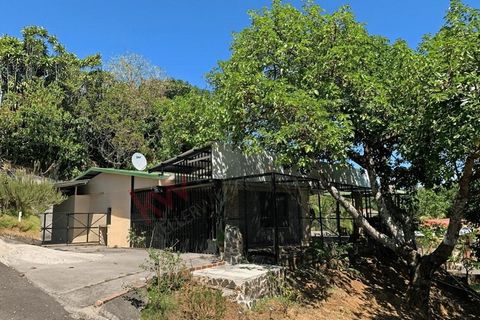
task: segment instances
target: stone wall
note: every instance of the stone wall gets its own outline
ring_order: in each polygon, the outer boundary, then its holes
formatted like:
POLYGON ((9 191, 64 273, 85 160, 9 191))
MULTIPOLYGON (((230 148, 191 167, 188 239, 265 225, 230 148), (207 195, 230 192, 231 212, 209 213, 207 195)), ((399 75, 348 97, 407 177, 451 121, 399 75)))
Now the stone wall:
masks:
POLYGON ((225 228, 224 245, 224 261, 230 264, 234 265, 242 262, 243 258, 243 237, 239 227, 227 224, 225 228))

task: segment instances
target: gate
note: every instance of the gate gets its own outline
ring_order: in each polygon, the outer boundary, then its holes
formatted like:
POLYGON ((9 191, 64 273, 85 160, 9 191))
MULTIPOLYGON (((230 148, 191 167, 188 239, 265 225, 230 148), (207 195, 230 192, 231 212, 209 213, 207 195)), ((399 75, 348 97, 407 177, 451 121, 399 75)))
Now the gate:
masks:
POLYGON ((107 213, 44 213, 43 215, 41 231, 42 240, 42 244, 98 244, 107 245, 107 213))
POLYGON ((206 252, 209 248, 209 239, 214 238, 215 222, 215 204, 212 184, 205 185, 162 187, 155 191, 151 190, 136 191, 134 195, 132 212, 131 229, 136 236, 143 238, 145 247, 152 247, 162 249, 170 247, 174 247, 176 251, 187 252, 206 252))

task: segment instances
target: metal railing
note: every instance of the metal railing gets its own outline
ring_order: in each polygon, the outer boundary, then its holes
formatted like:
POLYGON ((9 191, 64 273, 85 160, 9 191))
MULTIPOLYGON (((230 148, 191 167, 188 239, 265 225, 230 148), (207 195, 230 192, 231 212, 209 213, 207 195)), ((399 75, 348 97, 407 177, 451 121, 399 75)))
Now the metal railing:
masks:
POLYGON ((84 244, 89 243, 106 244, 107 240, 106 230, 107 220, 107 213, 57 213, 46 213, 42 214, 41 229, 42 244, 84 244))

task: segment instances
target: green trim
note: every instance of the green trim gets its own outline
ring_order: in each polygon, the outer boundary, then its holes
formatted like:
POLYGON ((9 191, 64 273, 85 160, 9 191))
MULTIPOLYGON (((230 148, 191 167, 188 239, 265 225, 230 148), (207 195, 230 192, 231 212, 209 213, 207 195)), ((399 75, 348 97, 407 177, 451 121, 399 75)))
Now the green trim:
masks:
POLYGON ((156 179, 156 180, 165 178, 169 176, 168 174, 152 173, 145 172, 141 171, 129 170, 109 168, 104 168, 92 167, 73 180, 79 180, 90 179, 101 173, 114 174, 121 175, 138 177, 150 179, 156 179))

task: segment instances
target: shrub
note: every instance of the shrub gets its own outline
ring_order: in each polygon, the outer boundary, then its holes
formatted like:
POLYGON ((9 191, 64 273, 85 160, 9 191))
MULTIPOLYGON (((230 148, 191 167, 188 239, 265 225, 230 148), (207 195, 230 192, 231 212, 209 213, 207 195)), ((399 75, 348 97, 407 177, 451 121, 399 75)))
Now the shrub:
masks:
POLYGON ((0 229, 10 229, 16 226, 18 222, 17 218, 13 216, 9 215, 0 215, 0 229))
POLYGON ((151 248, 147 250, 149 255, 148 259, 143 266, 147 271, 153 272, 155 276, 150 286, 155 286, 158 292, 168 294, 181 288, 188 279, 189 274, 186 270, 185 265, 179 253, 173 252, 173 249, 158 250, 151 248))
POLYGON ((156 287, 152 287, 148 289, 148 303, 146 307, 142 311, 141 316, 141 320, 167 319, 178 307, 176 299, 172 294, 168 293, 159 292, 156 287))
POLYGON ((127 240, 130 244, 131 247, 138 248, 146 248, 146 231, 143 231, 138 234, 133 229, 129 229, 127 240))
POLYGON ((31 215, 24 218, 19 223, 17 217, 12 215, 0 215, 0 229, 12 229, 16 228, 23 232, 27 232, 29 231, 36 232, 40 232, 40 218, 36 215, 31 215))
POLYGON ((154 273, 154 278, 147 284, 148 302, 147 306, 142 312, 142 319, 167 319, 177 309, 178 303, 174 293, 182 287, 188 279, 188 273, 179 253, 175 253, 171 249, 161 250, 151 249, 147 249, 149 255, 147 260, 142 267, 146 270, 154 273))
POLYGON ((22 211, 25 217, 34 213, 42 213, 52 205, 62 202, 65 198, 55 188, 52 182, 36 178, 21 171, 18 171, 14 174, 10 174, 0 173, 0 212, 4 213, 17 214, 17 212, 22 211))
POLYGON ((183 313, 184 319, 201 320, 218 320, 223 319, 226 311, 226 298, 222 296, 221 291, 197 285, 188 285, 190 286, 185 286, 183 294, 183 313))

